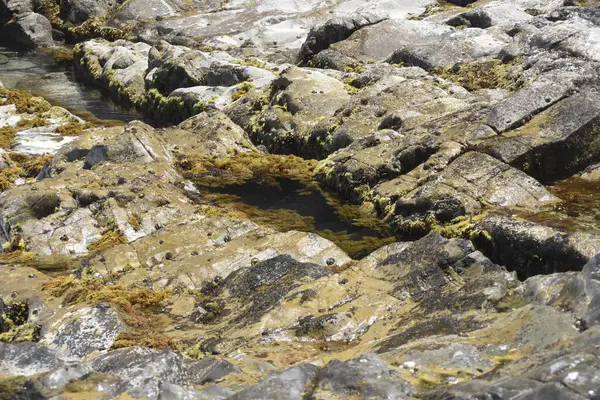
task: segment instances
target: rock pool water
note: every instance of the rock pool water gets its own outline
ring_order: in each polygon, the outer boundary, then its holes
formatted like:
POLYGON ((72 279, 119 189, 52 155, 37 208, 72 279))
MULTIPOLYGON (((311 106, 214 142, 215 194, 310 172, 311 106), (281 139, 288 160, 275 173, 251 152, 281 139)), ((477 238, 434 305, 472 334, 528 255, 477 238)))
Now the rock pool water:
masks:
POLYGON ((76 114, 83 112, 90 112, 96 117, 103 120, 121 120, 126 122, 140 118, 135 112, 123 110, 106 100, 99 91, 82 85, 77 82, 71 69, 56 63, 52 55, 40 52, 33 52, 17 53, 0 47, 0 80, 7 88, 23 90, 39 96, 43 97, 51 103, 68 109, 76 114))
POLYGON ((396 240, 376 218, 367 218, 356 206, 344 205, 328 193, 319 189, 316 185, 309 186, 297 180, 276 178, 275 182, 265 183, 251 181, 241 184, 216 187, 197 186, 202 194, 202 199, 235 212, 242 212, 252 220, 280 231, 295 230, 313 232, 334 242, 355 259, 361 258, 385 244, 396 240))

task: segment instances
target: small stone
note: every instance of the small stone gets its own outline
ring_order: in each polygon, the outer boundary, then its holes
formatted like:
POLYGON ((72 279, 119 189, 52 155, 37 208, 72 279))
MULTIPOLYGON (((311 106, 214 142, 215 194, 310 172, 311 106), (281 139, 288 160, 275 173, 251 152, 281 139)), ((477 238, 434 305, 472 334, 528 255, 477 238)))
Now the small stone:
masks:
POLYGON ((159 240, 159 244, 161 245, 165 243, 164 242, 163 240, 159 240))
POLYGON ((122 185, 126 183, 127 183, 127 179, 123 177, 119 177, 117 183, 118 185, 122 185))
POLYGON ((138 197, 141 199, 145 197, 145 194, 143 193, 139 193, 138 197))
POLYGON ((173 254, 172 252, 168 252, 165 254, 165 258, 168 260, 172 260, 173 258, 173 254))
POLYGON ((232 240, 230 236, 229 235, 225 235, 224 239, 223 237, 224 242, 226 242, 226 243, 231 241, 232 240))
POLYGON ((197 256, 199 255, 198 251, 193 251, 189 254, 191 254, 191 256, 197 256))
POLYGON ((326 261, 327 266, 333 266, 335 263, 335 259, 333 258, 328 258, 326 261))
POLYGON ((258 258, 253 258, 251 261, 251 265, 253 266, 257 265, 260 261, 258 258))
POLYGON ((35 274, 30 274, 29 273, 28 278, 32 278, 32 279, 37 277, 37 275, 35 274))
POLYGON ((344 285, 348 283, 348 280, 349 279, 345 278, 339 281, 339 283, 340 285, 344 285))
POLYGON ((11 294, 11 298, 16 298, 18 294, 16 291, 13 291, 11 294))
POLYGON ((60 238, 61 241, 65 242, 69 240, 69 237, 65 234, 66 235, 62 235, 60 238))

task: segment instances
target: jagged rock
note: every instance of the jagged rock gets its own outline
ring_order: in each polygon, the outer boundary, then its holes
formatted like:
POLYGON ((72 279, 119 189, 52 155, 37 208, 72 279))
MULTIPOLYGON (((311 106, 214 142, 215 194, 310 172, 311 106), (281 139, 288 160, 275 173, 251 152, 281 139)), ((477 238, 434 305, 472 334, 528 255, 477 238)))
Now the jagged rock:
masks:
POLYGON ((153 130, 151 127, 140 122, 132 122, 126 128, 123 133, 106 144, 99 144, 92 147, 87 154, 84 163, 84 168, 89 169, 102 162, 121 163, 127 162, 145 164, 155 162, 162 162, 168 165, 172 164, 172 156, 156 138, 153 130))
POLYGON ((214 110, 199 114, 181 123, 177 129, 169 129, 159 133, 171 151, 183 156, 206 157, 226 157, 233 153, 239 154, 257 151, 245 131, 235 124, 225 115, 219 111, 214 110))
POLYGON ((332 361, 319 372, 317 385, 313 394, 314 399, 334 398, 339 399, 354 396, 367 399, 384 398, 409 398, 415 389, 408 383, 399 378, 387 364, 377 356, 372 354, 366 354, 345 362, 332 361))
POLYGON ((598 148, 598 133, 595 128, 600 112, 596 105, 600 97, 595 93, 579 93, 557 103, 535 117, 528 123, 521 128, 498 137, 484 141, 481 146, 484 151, 509 164, 524 171, 543 182, 551 182, 568 177, 580 171, 600 157, 600 148, 598 148))
POLYGON ((264 145, 273 152, 311 154, 304 149, 308 140, 308 134, 310 129, 321 120, 331 116, 350 99, 343 83, 320 72, 305 70, 295 67, 289 67, 273 83, 271 87, 271 106, 261 113, 252 132, 252 137, 256 142, 264 145))
POLYGON ((60 2, 60 6, 61 18, 74 24, 80 24, 92 18, 105 15, 110 10, 119 5, 119 0, 68 0, 60 2))
POLYGON ((528 277, 538 274, 542 274, 581 269, 587 261, 600 251, 600 238, 592 232, 586 233, 566 234, 548 227, 524 220, 498 215, 490 215, 475 224, 475 229, 483 230, 489 234, 491 239, 489 242, 484 240, 479 243, 483 251, 495 261, 515 269, 521 276, 528 277))
POLYGON ((233 400, 248 400, 262 398, 269 398, 304 399, 307 392, 310 392, 310 386, 317 375, 317 367, 309 364, 291 368, 280 373, 276 373, 271 375, 257 384, 236 394, 230 398, 233 400))
POLYGON ((0 370, 3 374, 7 374, 13 376, 29 376, 53 370, 62 367, 66 364, 56 353, 42 345, 36 343, 26 342, 11 344, 0 342, 0 370))
POLYGON ((410 44, 427 37, 438 37, 444 34, 451 32, 451 28, 445 25, 422 21, 417 21, 401 19, 388 19, 373 25, 367 26, 355 32, 347 39, 339 42, 332 45, 331 50, 340 53, 349 59, 364 62, 375 60, 381 61, 387 57, 401 46, 410 44))
POLYGON ((30 12, 17 15, 13 20, 5 25, 2 29, 2 35, 11 39, 14 46, 16 44, 28 49, 34 49, 39 47, 50 48, 55 46, 52 37, 52 27, 49 21, 43 16, 36 13, 30 12))
POLYGON ((120 377, 120 382, 116 383, 114 388, 108 389, 115 395, 126 393, 135 396, 151 399, 158 399, 162 382, 180 385, 189 385, 193 384, 200 385, 211 382, 237 370, 231 363, 225 361, 207 358, 199 361, 194 361, 186 359, 181 355, 169 350, 161 351, 135 347, 131 348, 113 351, 94 359, 91 363, 91 367, 96 371, 120 377))
POLYGON ((93 307, 83 308, 68 314, 54 323, 45 331, 42 343, 62 354, 65 358, 76 360, 84 358, 90 354, 98 352, 104 352, 110 349, 118 335, 124 330, 125 326, 121 321, 115 309, 108 304, 102 303, 93 307))
POLYGON ((366 26, 372 25, 381 22, 382 18, 370 15, 357 15, 349 17, 330 20, 311 29, 306 40, 302 46, 299 56, 302 61, 306 62, 321 51, 326 49, 332 44, 343 40, 347 38, 354 32, 366 26))
POLYGON ((33 6, 32 0, 0 0, 0 24, 4 24, 10 20, 14 15, 22 14, 32 12, 34 7, 33 6))

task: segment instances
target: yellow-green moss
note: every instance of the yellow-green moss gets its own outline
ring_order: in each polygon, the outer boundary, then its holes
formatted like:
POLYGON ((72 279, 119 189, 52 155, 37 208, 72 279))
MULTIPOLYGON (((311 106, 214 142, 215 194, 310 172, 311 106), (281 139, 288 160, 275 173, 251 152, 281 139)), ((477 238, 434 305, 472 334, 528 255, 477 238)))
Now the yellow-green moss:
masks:
POLYGON ((154 332, 150 330, 142 330, 144 331, 123 332, 118 336, 113 344, 112 349, 115 349, 139 346, 147 348, 159 349, 170 348, 176 348, 176 344, 174 340, 162 334, 154 332))
POLYGON ((242 82, 236 86, 236 91, 232 96, 232 100, 235 101, 239 99, 249 92, 256 87, 252 83, 248 82, 242 82))
POLYGON ((78 123, 70 123, 68 124, 59 126, 53 131, 63 136, 78 136, 82 135, 84 131, 84 127, 82 124, 78 123))
POLYGON ((132 228, 136 231, 138 231, 142 229, 141 221, 139 217, 136 215, 131 215, 128 220, 128 221, 132 228))
POLYGON ((0 334, 0 342, 12 343, 23 342, 34 342, 39 341, 40 337, 40 331, 41 327, 34 323, 27 323, 22 325, 14 326, 8 331, 0 334))
POLYGON ((51 106, 47 101, 40 97, 33 96, 29 93, 19 90, 10 90, 0 86, 0 98, 6 98, 8 104, 15 104, 18 113, 39 114, 50 110, 51 106))
POLYGON ((10 148, 15 138, 17 133, 16 129, 10 126, 5 126, 7 127, 1 127, 0 130, 0 148, 6 149, 10 148))
POLYGON ((102 237, 96 241, 88 245, 88 250, 93 251, 101 251, 117 245, 127 243, 127 240, 125 236, 120 230, 116 229, 109 229, 103 233, 102 237))
POLYGON ((280 155, 257 153, 246 153, 224 159, 193 157, 180 157, 177 161, 177 166, 186 173, 194 175, 194 179, 199 183, 206 186, 223 186, 242 183, 253 179, 263 182, 273 182, 273 178, 289 178, 305 182, 312 181, 313 172, 317 164, 317 160, 309 160, 291 155, 280 155))
POLYGON ((17 124, 17 128, 21 130, 29 129, 33 128, 42 127, 48 125, 49 123, 47 119, 37 116, 34 115, 33 118, 24 118, 20 120, 17 124))
POLYGON ((441 77, 446 80, 453 82, 471 91, 482 89, 504 89, 512 91, 518 90, 524 83, 518 74, 511 71, 515 63, 504 63, 499 60, 487 60, 485 61, 477 61, 450 66, 434 68, 433 73, 441 77))
POLYGON ((21 169, 20 174, 21 176, 26 177, 33 178, 37 176, 41 170, 53 157, 53 156, 49 154, 41 155, 30 155, 18 153, 10 153, 10 159, 15 163, 17 167, 21 169))

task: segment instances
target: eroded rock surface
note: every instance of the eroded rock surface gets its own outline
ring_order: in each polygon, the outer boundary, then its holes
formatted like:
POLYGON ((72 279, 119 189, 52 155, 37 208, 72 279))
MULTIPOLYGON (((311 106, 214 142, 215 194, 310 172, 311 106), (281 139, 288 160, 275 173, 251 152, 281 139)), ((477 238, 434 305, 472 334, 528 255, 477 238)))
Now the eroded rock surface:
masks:
POLYGON ((599 396, 600 250, 598 191, 600 6, 593 1, 391 1, 383 0, 283 2, 266 1, 65 1, 48 8, 37 2, 0 0, 0 23, 26 47, 53 46, 51 35, 76 43, 73 62, 78 78, 97 87, 118 104, 136 109, 148 119, 114 127, 95 126, 42 99, 0 87, 0 243, 0 373, 0 398, 63 398, 72 394, 159 399, 341 399, 353 398, 460 399, 594 399, 599 396), (248 185, 284 189, 284 178, 298 183, 307 204, 318 191, 340 218, 367 229, 389 228, 388 237, 353 238, 357 246, 376 250, 357 260, 347 247, 353 232, 314 228, 287 228, 296 215, 271 198, 259 207, 244 198, 248 185), (43 134, 54 146, 39 145, 43 134))

